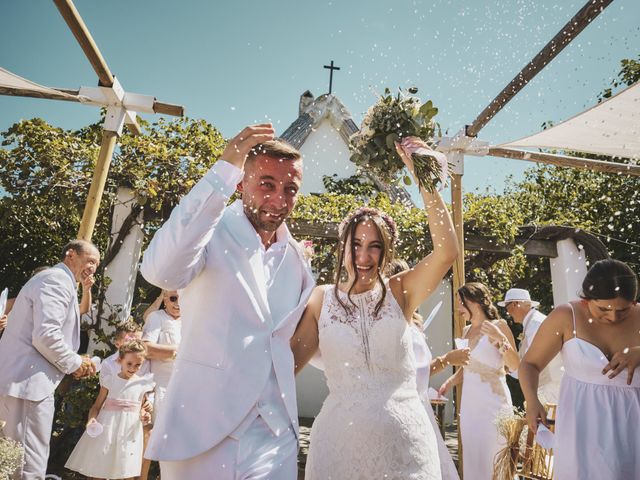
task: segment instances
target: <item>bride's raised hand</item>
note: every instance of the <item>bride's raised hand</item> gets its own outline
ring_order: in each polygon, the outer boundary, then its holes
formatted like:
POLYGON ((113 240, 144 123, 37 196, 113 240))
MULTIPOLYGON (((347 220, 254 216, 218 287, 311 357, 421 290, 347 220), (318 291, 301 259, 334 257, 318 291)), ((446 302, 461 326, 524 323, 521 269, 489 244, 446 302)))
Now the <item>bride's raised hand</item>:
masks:
POLYGON ((406 137, 400 142, 394 142, 396 150, 398 154, 407 168, 411 175, 415 184, 418 185, 418 180, 415 171, 415 166, 411 154, 414 151, 418 148, 429 148, 426 142, 417 137, 406 137))

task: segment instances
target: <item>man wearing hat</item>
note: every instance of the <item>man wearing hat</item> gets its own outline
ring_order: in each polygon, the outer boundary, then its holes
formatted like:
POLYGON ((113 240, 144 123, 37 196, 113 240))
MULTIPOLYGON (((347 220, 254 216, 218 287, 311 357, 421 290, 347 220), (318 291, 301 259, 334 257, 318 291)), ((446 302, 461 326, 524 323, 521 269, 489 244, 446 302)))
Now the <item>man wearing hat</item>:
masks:
MULTIPOLYGON (((515 322, 523 325, 523 331, 520 337, 519 356, 523 358, 546 316, 537 310, 539 302, 531 300, 528 290, 517 288, 513 288, 508 290, 503 301, 497 303, 500 307, 504 307, 515 322)), ((538 393, 542 403, 557 403, 561 379, 564 371, 560 354, 558 354, 540 374, 538 393)), ((511 372, 512 377, 517 378, 517 372, 511 372)))

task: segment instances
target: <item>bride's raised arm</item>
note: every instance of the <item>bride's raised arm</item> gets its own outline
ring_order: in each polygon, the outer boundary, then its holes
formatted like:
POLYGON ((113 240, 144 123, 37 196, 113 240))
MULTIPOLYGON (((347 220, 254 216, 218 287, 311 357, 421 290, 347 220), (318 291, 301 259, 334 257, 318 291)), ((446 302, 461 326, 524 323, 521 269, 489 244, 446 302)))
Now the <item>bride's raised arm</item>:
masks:
MULTIPOLYGON (((433 251, 419 262, 411 269, 394 276, 389 283, 393 293, 408 318, 419 306, 437 287, 453 263, 459 253, 457 238, 452 221, 444 201, 437 191, 430 193, 420 187, 420 193, 424 203, 433 246, 433 251)), ((400 146, 396 145, 398 153, 415 179, 415 175, 412 160, 400 146)), ((426 143, 416 138, 412 138, 414 145, 427 147, 426 143)))

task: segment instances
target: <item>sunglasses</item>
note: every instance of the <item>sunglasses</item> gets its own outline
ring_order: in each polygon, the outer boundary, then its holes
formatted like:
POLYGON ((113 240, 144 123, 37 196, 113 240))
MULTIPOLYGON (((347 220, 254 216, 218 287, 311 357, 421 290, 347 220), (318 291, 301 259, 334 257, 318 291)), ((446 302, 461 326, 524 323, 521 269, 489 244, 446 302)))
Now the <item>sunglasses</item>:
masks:
POLYGON ((179 297, 177 295, 173 295, 168 297, 169 301, 174 302, 174 303, 178 301, 179 297))

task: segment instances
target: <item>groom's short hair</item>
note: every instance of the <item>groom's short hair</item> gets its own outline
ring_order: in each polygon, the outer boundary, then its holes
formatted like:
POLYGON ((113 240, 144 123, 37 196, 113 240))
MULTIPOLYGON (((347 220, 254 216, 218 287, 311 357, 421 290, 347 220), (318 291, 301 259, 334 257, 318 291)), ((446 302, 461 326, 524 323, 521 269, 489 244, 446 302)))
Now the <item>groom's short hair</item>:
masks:
POLYGON ((302 158, 301 153, 285 140, 276 137, 275 139, 259 144, 251 149, 247 157, 247 163, 249 163, 255 159, 259 155, 264 155, 272 158, 290 160, 298 160, 302 158))

